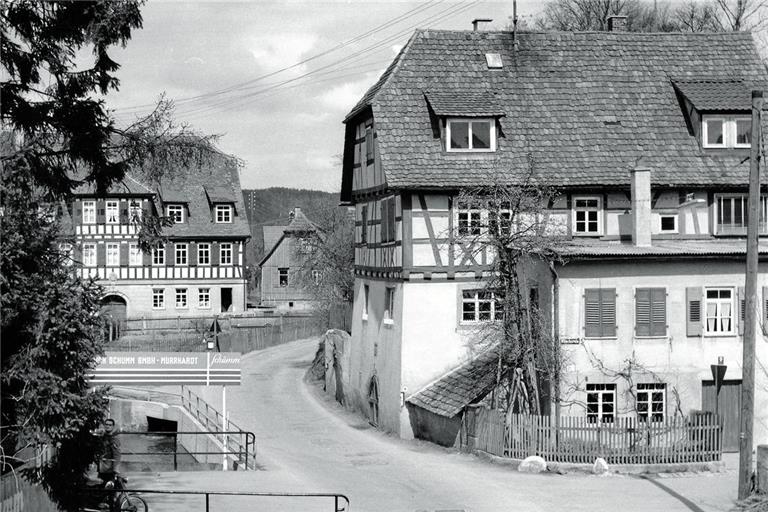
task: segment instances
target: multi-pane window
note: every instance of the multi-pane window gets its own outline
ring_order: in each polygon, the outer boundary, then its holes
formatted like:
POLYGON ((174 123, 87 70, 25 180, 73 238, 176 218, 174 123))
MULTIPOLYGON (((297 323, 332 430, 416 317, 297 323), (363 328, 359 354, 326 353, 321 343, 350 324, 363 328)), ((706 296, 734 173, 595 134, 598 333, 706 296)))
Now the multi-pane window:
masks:
POLYGON ((677 233, 678 229, 677 224, 678 218, 677 214, 664 214, 659 216, 659 229, 660 233, 677 233))
POLYGON ((751 121, 750 117, 744 116, 704 116, 702 124, 702 140, 704 148, 749 148, 751 145, 751 121))
POLYGON ((184 222, 184 209, 183 205, 177 204, 172 204, 166 206, 166 213, 167 217, 175 223, 179 224, 184 222))
POLYGON ((106 246, 106 266, 119 266, 120 262, 119 253, 120 255, 120 250, 119 244, 109 243, 106 246))
MULTIPOLYGON (((746 234, 748 219, 748 196, 745 194, 728 194, 716 196, 716 234, 726 235, 731 234, 742 235, 746 234)), ((763 234, 768 233, 768 196, 761 196, 759 208, 759 216, 758 231, 763 234)))
POLYGON ((129 243, 129 266, 141 266, 143 262, 143 256, 141 251, 137 243, 129 243))
POLYGON ((164 289, 160 288, 154 288, 152 291, 152 299, 153 309, 164 309, 165 305, 165 298, 164 289))
POLYGON ((210 303, 210 288, 198 288, 198 306, 201 308, 210 308, 211 304, 210 303))
POLYGON ((586 384, 587 400, 587 418, 589 422, 598 422, 611 423, 614 421, 616 409, 616 384, 586 384))
POLYGON ((141 221, 142 215, 142 210, 141 203, 135 200, 131 200, 129 204, 129 212, 130 222, 137 222, 141 221))
POLYGON ((666 311, 666 288, 638 288, 635 293, 635 332, 637 336, 665 336, 667 328, 666 311))
POLYGON ((83 224, 96 224, 96 201, 83 201, 82 206, 82 220, 83 224))
POLYGON ((210 265, 210 244, 206 243, 199 243, 197 246, 197 265, 210 265))
POLYGON ((482 212, 480 208, 466 203, 459 203, 457 210, 457 218, 458 234, 461 236, 473 236, 480 235, 482 231, 482 223, 481 225, 482 212))
POLYGON ((462 293, 462 322, 476 322, 500 320, 503 315, 503 304, 496 295, 495 293, 485 290, 464 290, 462 293))
POLYGON ((175 246, 175 265, 180 266, 187 265, 188 261, 188 248, 187 244, 176 243, 175 246))
POLYGON ((90 243, 84 243, 82 249, 82 255, 83 265, 87 267, 95 267, 97 263, 96 260, 96 244, 90 243))
POLYGON ((447 128, 447 151, 495 151, 496 147, 495 134, 495 121, 487 119, 483 120, 454 119, 448 121, 447 128))
POLYGON ((616 337, 616 293, 614 288, 608 289, 585 289, 585 336, 588 338, 599 337, 616 337))
POLYGON ((215 205, 215 218, 217 223, 232 223, 232 205, 215 205))
POLYGON ((182 309, 187 308, 188 304, 187 299, 187 288, 175 288, 175 300, 176 308, 180 308, 182 309))
POLYGON ((165 250, 164 246, 160 246, 152 249, 152 264, 155 266, 161 266, 165 264, 165 250))
POLYGON ((232 243, 220 243, 220 265, 232 265, 232 243))
POLYGON ((287 268, 279 268, 278 271, 278 283, 280 287, 287 287, 289 283, 289 269, 287 268))
POLYGON ((384 321, 392 321, 394 317, 395 288, 387 287, 385 290, 385 302, 384 321))
POLYGON ((111 224, 115 224, 119 223, 119 205, 118 201, 106 201, 105 206, 106 219, 106 223, 111 224))
POLYGON ((706 334, 732 334, 735 332, 734 303, 734 290, 730 288, 709 288, 705 290, 704 305, 704 329, 706 334))
POLYGON ((666 384, 662 383, 638 383, 636 394, 636 407, 638 419, 646 423, 649 419, 653 422, 663 421, 666 413, 666 384))
POLYGON ((602 209, 602 200, 598 197, 573 197, 573 211, 574 233, 581 234, 601 234, 600 224, 602 209))

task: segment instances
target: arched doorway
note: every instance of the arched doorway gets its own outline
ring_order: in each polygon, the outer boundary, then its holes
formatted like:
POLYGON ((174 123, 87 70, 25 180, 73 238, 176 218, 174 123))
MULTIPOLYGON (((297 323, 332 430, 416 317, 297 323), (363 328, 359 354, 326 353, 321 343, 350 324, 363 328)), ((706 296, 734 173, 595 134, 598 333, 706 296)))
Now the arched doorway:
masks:
POLYGON ((110 341, 114 340, 120 337, 123 327, 124 329, 127 312, 127 303, 125 299, 119 295, 111 294, 101 299, 101 315, 104 320, 105 337, 110 341))
POLYGON ((370 423, 374 426, 378 426, 379 422, 379 401, 378 382, 375 374, 371 379, 369 386, 368 399, 370 411, 370 423))

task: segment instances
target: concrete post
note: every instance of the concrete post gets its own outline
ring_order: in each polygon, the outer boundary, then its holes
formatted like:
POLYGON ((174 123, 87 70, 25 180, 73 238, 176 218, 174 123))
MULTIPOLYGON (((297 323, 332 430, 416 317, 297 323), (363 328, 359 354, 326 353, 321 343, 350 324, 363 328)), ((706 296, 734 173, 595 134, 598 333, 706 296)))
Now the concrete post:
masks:
POLYGON ((757 492, 764 494, 768 494, 768 445, 757 445, 756 455, 757 477, 757 492))

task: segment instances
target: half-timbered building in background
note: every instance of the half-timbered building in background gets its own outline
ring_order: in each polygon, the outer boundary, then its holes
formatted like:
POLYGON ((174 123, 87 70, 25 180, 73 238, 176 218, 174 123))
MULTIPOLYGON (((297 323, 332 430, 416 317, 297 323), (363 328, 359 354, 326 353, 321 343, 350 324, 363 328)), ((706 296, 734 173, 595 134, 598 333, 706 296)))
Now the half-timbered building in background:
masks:
MULTIPOLYGON (((493 298, 483 292, 493 254, 465 242, 467 233, 479 236, 486 212, 459 204, 455 199, 463 188, 500 182, 512 185, 528 180, 557 187, 560 196, 545 208, 548 230, 567 239, 563 265, 532 265, 526 270, 524 295, 537 304, 562 347, 564 367, 561 397, 555 397, 552 411, 603 421, 630 414, 648 421, 697 409, 715 409, 710 365, 722 357, 728 369, 720 401, 726 424, 726 448, 734 448, 740 378, 751 89, 768 83, 750 34, 526 33, 419 30, 346 118, 342 199, 354 205, 356 217, 355 302, 347 389, 350 400, 382 428, 402 435, 453 440, 462 408, 487 392, 487 361, 478 358, 477 329, 497 318, 493 298)), ((767 243, 760 241, 761 318, 768 321, 767 243)), ((760 233, 768 236, 768 200, 762 196, 760 233)), ((758 358, 768 366, 768 343, 758 342, 758 358)), ((764 421, 768 405, 763 392, 756 403, 764 421)))
POLYGON ((151 179, 141 172, 128 173, 123 181, 101 195, 89 187, 79 187, 66 210, 64 225, 68 226, 75 242, 64 246, 70 253, 80 277, 93 278, 104 288, 103 303, 115 320, 149 318, 209 317, 215 314, 243 312, 246 306, 243 258, 246 244, 250 236, 236 164, 224 155, 217 155, 204 165, 180 167, 164 173, 159 179, 151 179), (141 220, 150 217, 167 217, 174 223, 161 231, 162 242, 149 253, 140 251, 138 238, 141 220))

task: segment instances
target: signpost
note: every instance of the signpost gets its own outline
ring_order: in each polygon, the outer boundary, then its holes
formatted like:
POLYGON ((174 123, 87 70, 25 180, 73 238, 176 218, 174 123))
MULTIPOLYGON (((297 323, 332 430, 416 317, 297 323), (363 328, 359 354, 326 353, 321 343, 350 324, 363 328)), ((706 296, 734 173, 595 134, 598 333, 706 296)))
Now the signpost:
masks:
POLYGON ((149 386, 178 385, 241 385, 241 353, 203 352, 107 352, 104 356, 99 358, 96 367, 89 376, 92 385, 126 385, 149 386))

